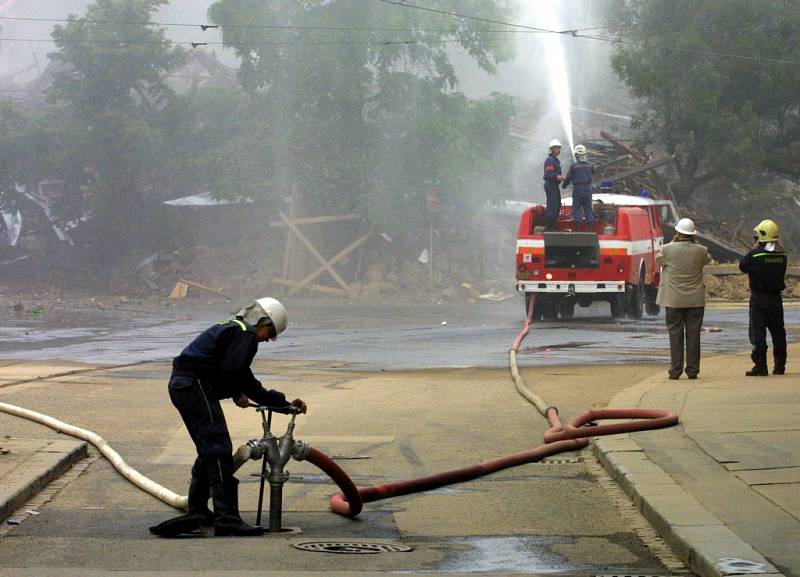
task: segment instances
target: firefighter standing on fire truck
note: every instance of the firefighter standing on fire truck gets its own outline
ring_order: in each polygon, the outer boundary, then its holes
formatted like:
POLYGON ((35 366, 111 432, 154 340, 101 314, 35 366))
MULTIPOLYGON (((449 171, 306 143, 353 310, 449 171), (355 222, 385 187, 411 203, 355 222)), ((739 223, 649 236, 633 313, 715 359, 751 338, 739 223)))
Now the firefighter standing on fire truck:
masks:
POLYGON ((751 293, 749 304, 749 338, 753 348, 751 355, 755 367, 746 372, 746 376, 768 376, 766 332, 768 328, 773 342, 774 375, 784 375, 787 354, 782 297, 781 293, 785 287, 785 276, 787 265, 787 257, 779 241, 779 227, 774 221, 767 219, 758 224, 754 230, 754 248, 742 257, 739 264, 740 270, 748 274, 751 293))
POLYGON ((556 138, 549 143, 549 154, 544 164, 544 187, 546 195, 546 225, 545 230, 550 231, 555 230, 555 224, 558 218, 561 206, 561 199, 559 187, 559 183, 564 181, 560 160, 558 158, 561 151, 561 144, 556 138))
POLYGON ((572 211, 574 223, 574 230, 578 231, 581 220, 585 219, 588 231, 590 231, 594 220, 592 209, 592 176, 595 171, 594 167, 587 159, 586 148, 582 145, 577 145, 574 150, 576 161, 570 167, 566 177, 563 181, 562 186, 565 190, 571 183, 573 187, 572 196, 572 211))

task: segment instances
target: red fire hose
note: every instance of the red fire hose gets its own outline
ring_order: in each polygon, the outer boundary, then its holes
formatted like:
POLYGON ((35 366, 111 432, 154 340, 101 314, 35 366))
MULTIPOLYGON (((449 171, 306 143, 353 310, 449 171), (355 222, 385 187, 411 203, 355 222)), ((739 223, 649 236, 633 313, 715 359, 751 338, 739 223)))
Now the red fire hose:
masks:
POLYGON ((308 460, 327 473, 344 490, 330 499, 330 507, 333 512, 348 517, 354 517, 359 514, 364 503, 412 493, 430 490, 455 483, 471 480, 503 469, 537 461, 545 457, 562 452, 583 448, 588 442, 583 439, 571 439, 540 446, 530 450, 502 457, 467 467, 419 478, 360 489, 354 492, 348 487, 343 487, 335 476, 326 468, 333 464, 338 470, 338 466, 322 453, 317 452, 309 455, 308 460))
POLYGON ((529 306, 528 315, 523 328, 514 341, 510 354, 512 374, 517 388, 524 397, 531 401, 548 421, 550 425, 544 436, 545 444, 526 451, 502 457, 460 469, 440 473, 425 477, 366 488, 358 489, 346 473, 331 459, 321 452, 312 448, 307 459, 331 477, 342 491, 331 498, 330 507, 334 513, 353 518, 361 512, 364 503, 412 493, 430 490, 450 484, 471 480, 503 469, 537 461, 545 457, 563 452, 577 450, 586 446, 590 437, 664 428, 677 424, 679 418, 675 414, 660 410, 636 409, 599 409, 588 411, 565 425, 561 423, 557 408, 545 405, 540 398, 531 392, 524 383, 516 365, 516 354, 529 330, 535 298, 532 294, 529 306), (606 419, 636 419, 628 422, 602 425, 596 425, 595 421, 606 419))

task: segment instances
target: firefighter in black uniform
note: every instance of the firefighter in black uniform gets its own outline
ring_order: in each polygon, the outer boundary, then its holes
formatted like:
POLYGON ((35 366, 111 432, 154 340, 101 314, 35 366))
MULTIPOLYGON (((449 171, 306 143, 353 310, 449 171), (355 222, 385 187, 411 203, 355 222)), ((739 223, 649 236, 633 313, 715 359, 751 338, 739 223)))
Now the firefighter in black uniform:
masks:
POLYGON ((546 197, 546 231, 556 231, 556 222, 559 216, 561 205, 561 199, 559 187, 559 183, 563 182, 564 178, 560 161, 558 157, 561 151, 561 144, 556 138, 549 143, 549 154, 545 161, 543 177, 546 197))
POLYGON ((785 287, 784 281, 787 265, 787 257, 779 241, 779 227, 774 221, 766 219, 754 228, 754 248, 741 258, 739 265, 740 270, 748 274, 751 293, 749 307, 749 338, 753 348, 751 355, 755 367, 746 372, 746 376, 768 376, 766 332, 768 328, 772 338, 774 363, 773 375, 784 375, 787 353, 782 297, 781 293, 785 287))
POLYGON ((287 311, 277 299, 262 298, 241 310, 234 318, 210 327, 193 340, 173 362, 173 369, 168 388, 172 402, 179 412, 196 447, 198 455, 191 472, 187 514, 166 521, 150 529, 152 533, 164 536, 173 536, 194 531, 201 526, 214 526, 214 534, 218 536, 252 536, 264 534, 263 528, 246 524, 241 518, 238 506, 238 481, 234 476, 231 440, 220 403, 220 399, 231 398, 241 408, 249 407, 249 399, 260 405, 273 407, 279 413, 293 405, 305 413, 306 405, 301 399, 289 403, 282 392, 264 389, 249 367, 257 351, 258 343, 275 339, 287 326, 287 311), (208 509, 209 491, 212 497, 214 513, 208 509))
POLYGON ((592 210, 592 178, 595 172, 595 168, 587 159, 587 152, 584 145, 577 145, 574 150, 576 161, 569 167, 567 175, 562 183, 562 188, 566 189, 571 184, 573 185, 572 200, 572 211, 575 231, 579 230, 582 217, 587 222, 587 231, 591 231, 595 219, 592 210))

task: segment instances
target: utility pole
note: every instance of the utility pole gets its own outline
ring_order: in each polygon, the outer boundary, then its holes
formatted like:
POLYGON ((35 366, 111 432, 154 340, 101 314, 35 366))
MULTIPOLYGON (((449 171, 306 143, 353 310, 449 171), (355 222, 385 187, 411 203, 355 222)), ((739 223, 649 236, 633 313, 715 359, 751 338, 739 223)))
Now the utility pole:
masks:
POLYGON ((429 252, 428 256, 429 272, 429 278, 428 287, 429 293, 432 289, 433 283, 433 248, 434 226, 434 215, 439 206, 438 196, 439 190, 437 186, 432 186, 428 191, 426 201, 427 207, 430 214, 429 252))

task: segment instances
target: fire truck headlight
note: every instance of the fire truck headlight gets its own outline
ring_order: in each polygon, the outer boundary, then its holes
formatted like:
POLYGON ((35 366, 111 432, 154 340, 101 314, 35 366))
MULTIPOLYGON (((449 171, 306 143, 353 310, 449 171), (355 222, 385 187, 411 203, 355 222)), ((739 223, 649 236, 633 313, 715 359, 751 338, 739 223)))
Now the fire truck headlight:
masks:
POLYGON ((553 276, 551 273, 547 273, 545 276, 546 279, 548 280, 552 280, 553 276))

